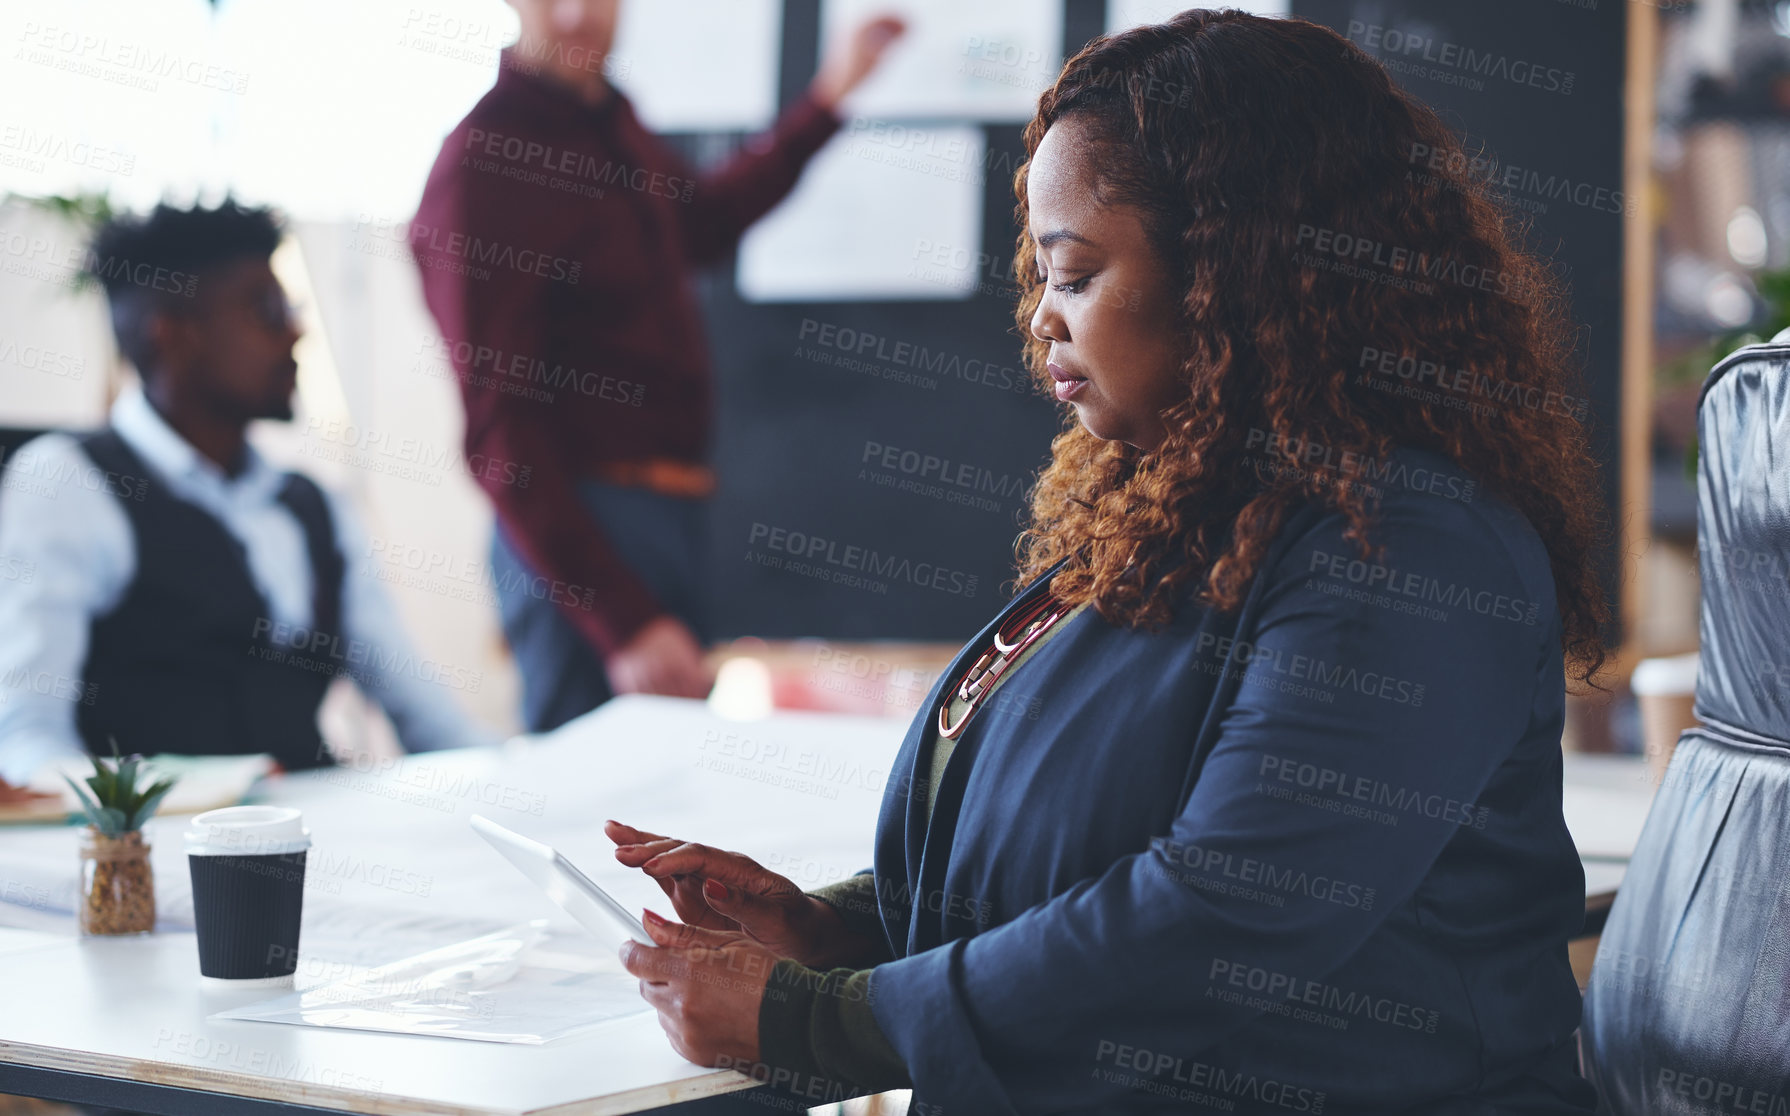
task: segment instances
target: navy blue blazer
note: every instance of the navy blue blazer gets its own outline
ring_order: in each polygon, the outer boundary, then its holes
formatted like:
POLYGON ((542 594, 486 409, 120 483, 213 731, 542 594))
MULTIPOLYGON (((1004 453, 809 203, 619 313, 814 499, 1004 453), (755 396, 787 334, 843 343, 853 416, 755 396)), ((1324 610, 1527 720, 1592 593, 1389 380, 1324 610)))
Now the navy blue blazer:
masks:
POLYGON ((1015 693, 973 717, 946 766, 929 825, 920 742, 945 688, 1012 609, 1044 588, 1040 577, 967 644, 911 725, 881 806, 874 870, 892 961, 875 968, 868 997, 879 1026, 906 1061, 922 1112, 982 1114, 1087 1112, 1564 1113, 1592 1111, 1595 1095, 1577 1074, 1574 1035, 1581 1007, 1565 944, 1583 923, 1583 872, 1561 811, 1564 678, 1555 590, 1546 550, 1526 520, 1440 457, 1402 449, 1368 481, 1383 492, 1374 559, 1362 560, 1337 513, 1312 505, 1288 517, 1239 611, 1220 615, 1184 599, 1166 631, 1126 631, 1085 609, 1002 684, 1015 693))

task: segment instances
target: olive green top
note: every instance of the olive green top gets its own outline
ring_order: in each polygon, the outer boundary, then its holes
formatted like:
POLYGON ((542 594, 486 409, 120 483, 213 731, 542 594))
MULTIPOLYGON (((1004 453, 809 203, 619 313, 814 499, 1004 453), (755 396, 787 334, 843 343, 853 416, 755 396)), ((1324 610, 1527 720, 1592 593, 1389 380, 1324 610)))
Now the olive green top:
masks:
MULTIPOLYGON (((759 1013, 760 1061, 797 1074, 797 1088, 807 1090, 810 1079, 822 1085, 829 1100, 842 1088, 848 1092, 874 1092, 912 1086, 904 1061, 882 1033, 869 1005, 872 968, 839 967, 823 973, 786 958, 775 964, 759 1013)), ((876 880, 866 871, 809 893, 832 907, 850 929, 879 943, 879 957, 861 959, 873 963, 892 960, 885 944, 876 880)), ((958 740, 939 737, 935 718, 925 724, 920 748, 930 750, 926 791, 929 820, 936 801, 937 790, 958 740)), ((1085 603, 1074 608, 1016 657, 983 699, 977 717, 1008 701, 1036 701, 998 693, 1031 655, 1087 607, 1085 603)), ((947 707, 949 722, 956 724, 967 704, 953 692, 947 707)))

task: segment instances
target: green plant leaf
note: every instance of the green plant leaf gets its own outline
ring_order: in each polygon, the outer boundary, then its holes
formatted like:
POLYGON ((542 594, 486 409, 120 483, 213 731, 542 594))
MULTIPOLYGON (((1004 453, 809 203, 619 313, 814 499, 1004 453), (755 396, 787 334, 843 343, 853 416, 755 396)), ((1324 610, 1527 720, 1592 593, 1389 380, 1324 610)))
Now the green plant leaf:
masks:
POLYGON ((129 820, 128 828, 132 830, 140 829, 153 814, 158 804, 173 786, 176 780, 168 777, 151 785, 139 800, 129 820))
POLYGON ((112 772, 103 766, 101 760, 95 759, 96 773, 85 780, 98 801, 105 803, 111 801, 113 794, 112 789, 114 781, 112 772))
POLYGON ((89 792, 85 790, 70 777, 62 776, 75 793, 83 812, 88 818, 89 822, 97 828, 101 825, 101 807, 98 802, 91 798, 89 792))
POLYGON ((135 757, 119 761, 115 777, 115 792, 113 803, 121 808, 126 808, 134 794, 139 759, 135 757))
POLYGON ((103 833, 112 834, 135 831, 150 817, 161 800, 176 782, 177 778, 155 779, 153 770, 141 754, 120 755, 116 740, 109 738, 115 756, 110 764, 100 757, 92 757, 95 773, 84 781, 91 790, 85 794, 72 779, 65 778, 75 790, 92 824, 103 833), (147 784, 139 791, 139 780, 147 784))

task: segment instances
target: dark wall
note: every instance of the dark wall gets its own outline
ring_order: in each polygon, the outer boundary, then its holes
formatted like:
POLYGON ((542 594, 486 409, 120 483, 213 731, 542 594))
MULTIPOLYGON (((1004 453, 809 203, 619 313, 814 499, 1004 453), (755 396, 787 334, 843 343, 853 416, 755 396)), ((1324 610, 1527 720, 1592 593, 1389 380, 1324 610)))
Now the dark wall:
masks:
MULTIPOLYGON (((1604 469, 1604 500, 1612 526, 1618 521, 1619 493, 1622 210, 1640 201, 1626 197, 1622 173, 1626 17, 1631 0, 1295 0, 1295 14, 1331 27, 1386 63, 1401 87, 1439 111, 1445 121, 1496 166, 1487 177, 1513 184, 1501 190, 1510 208, 1532 218, 1528 246, 1554 261, 1569 288, 1595 452, 1604 469)), ((1614 541, 1601 563, 1604 581, 1614 607, 1620 567, 1614 541)))
MULTIPOLYGON (((968 301, 751 305, 738 298, 730 266, 708 276, 702 284, 718 383, 717 467, 722 483, 712 516, 712 579, 719 636, 959 639, 973 632, 1008 598, 1025 485, 1048 458, 1059 405, 1026 387, 1010 275, 1016 225, 1011 178, 1021 154, 1019 125, 988 125, 980 288, 968 301), (904 343, 945 355, 944 374, 925 374, 896 347, 904 343), (884 468, 879 446, 915 454, 884 468)), ((1550 0, 1296 1, 1296 14, 1330 25, 1397 67, 1396 78, 1504 164, 1524 171, 1511 198, 1534 216, 1533 244, 1554 256, 1571 282, 1603 460, 1615 462, 1620 217, 1597 190, 1620 191, 1623 2, 1602 0, 1597 11, 1550 0), (1493 56, 1498 73, 1477 76, 1385 48, 1388 30, 1402 49, 1413 37, 1493 56), (1525 77, 1538 67, 1543 89, 1503 77, 1514 68, 1525 77)), ((786 0, 781 92, 786 103, 812 76, 816 51, 819 0, 786 0)), ((1067 0, 1065 57, 1103 30, 1104 0, 1067 0)), ((719 137, 681 137, 680 143, 698 157, 713 157, 719 137)))

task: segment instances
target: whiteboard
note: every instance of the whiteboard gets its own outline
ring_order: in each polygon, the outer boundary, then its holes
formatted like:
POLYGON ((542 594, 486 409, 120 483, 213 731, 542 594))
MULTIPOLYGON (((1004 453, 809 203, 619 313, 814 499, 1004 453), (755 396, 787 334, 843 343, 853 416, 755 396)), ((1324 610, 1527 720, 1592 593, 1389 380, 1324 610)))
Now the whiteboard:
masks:
POLYGON ((738 257, 736 280, 741 296, 752 302, 865 300, 949 300, 971 298, 980 279, 976 265, 958 266, 980 246, 986 140, 980 127, 952 124, 903 126, 856 116, 813 158, 793 193, 745 234, 738 257))
POLYGON ((1063 12, 1061 0, 823 0, 821 38, 824 44, 840 43, 862 20, 891 11, 907 21, 907 31, 889 50, 880 66, 845 102, 848 112, 883 118, 939 118, 1001 122, 1025 122, 1033 116, 1039 94, 1054 83, 1062 65, 1063 12))

